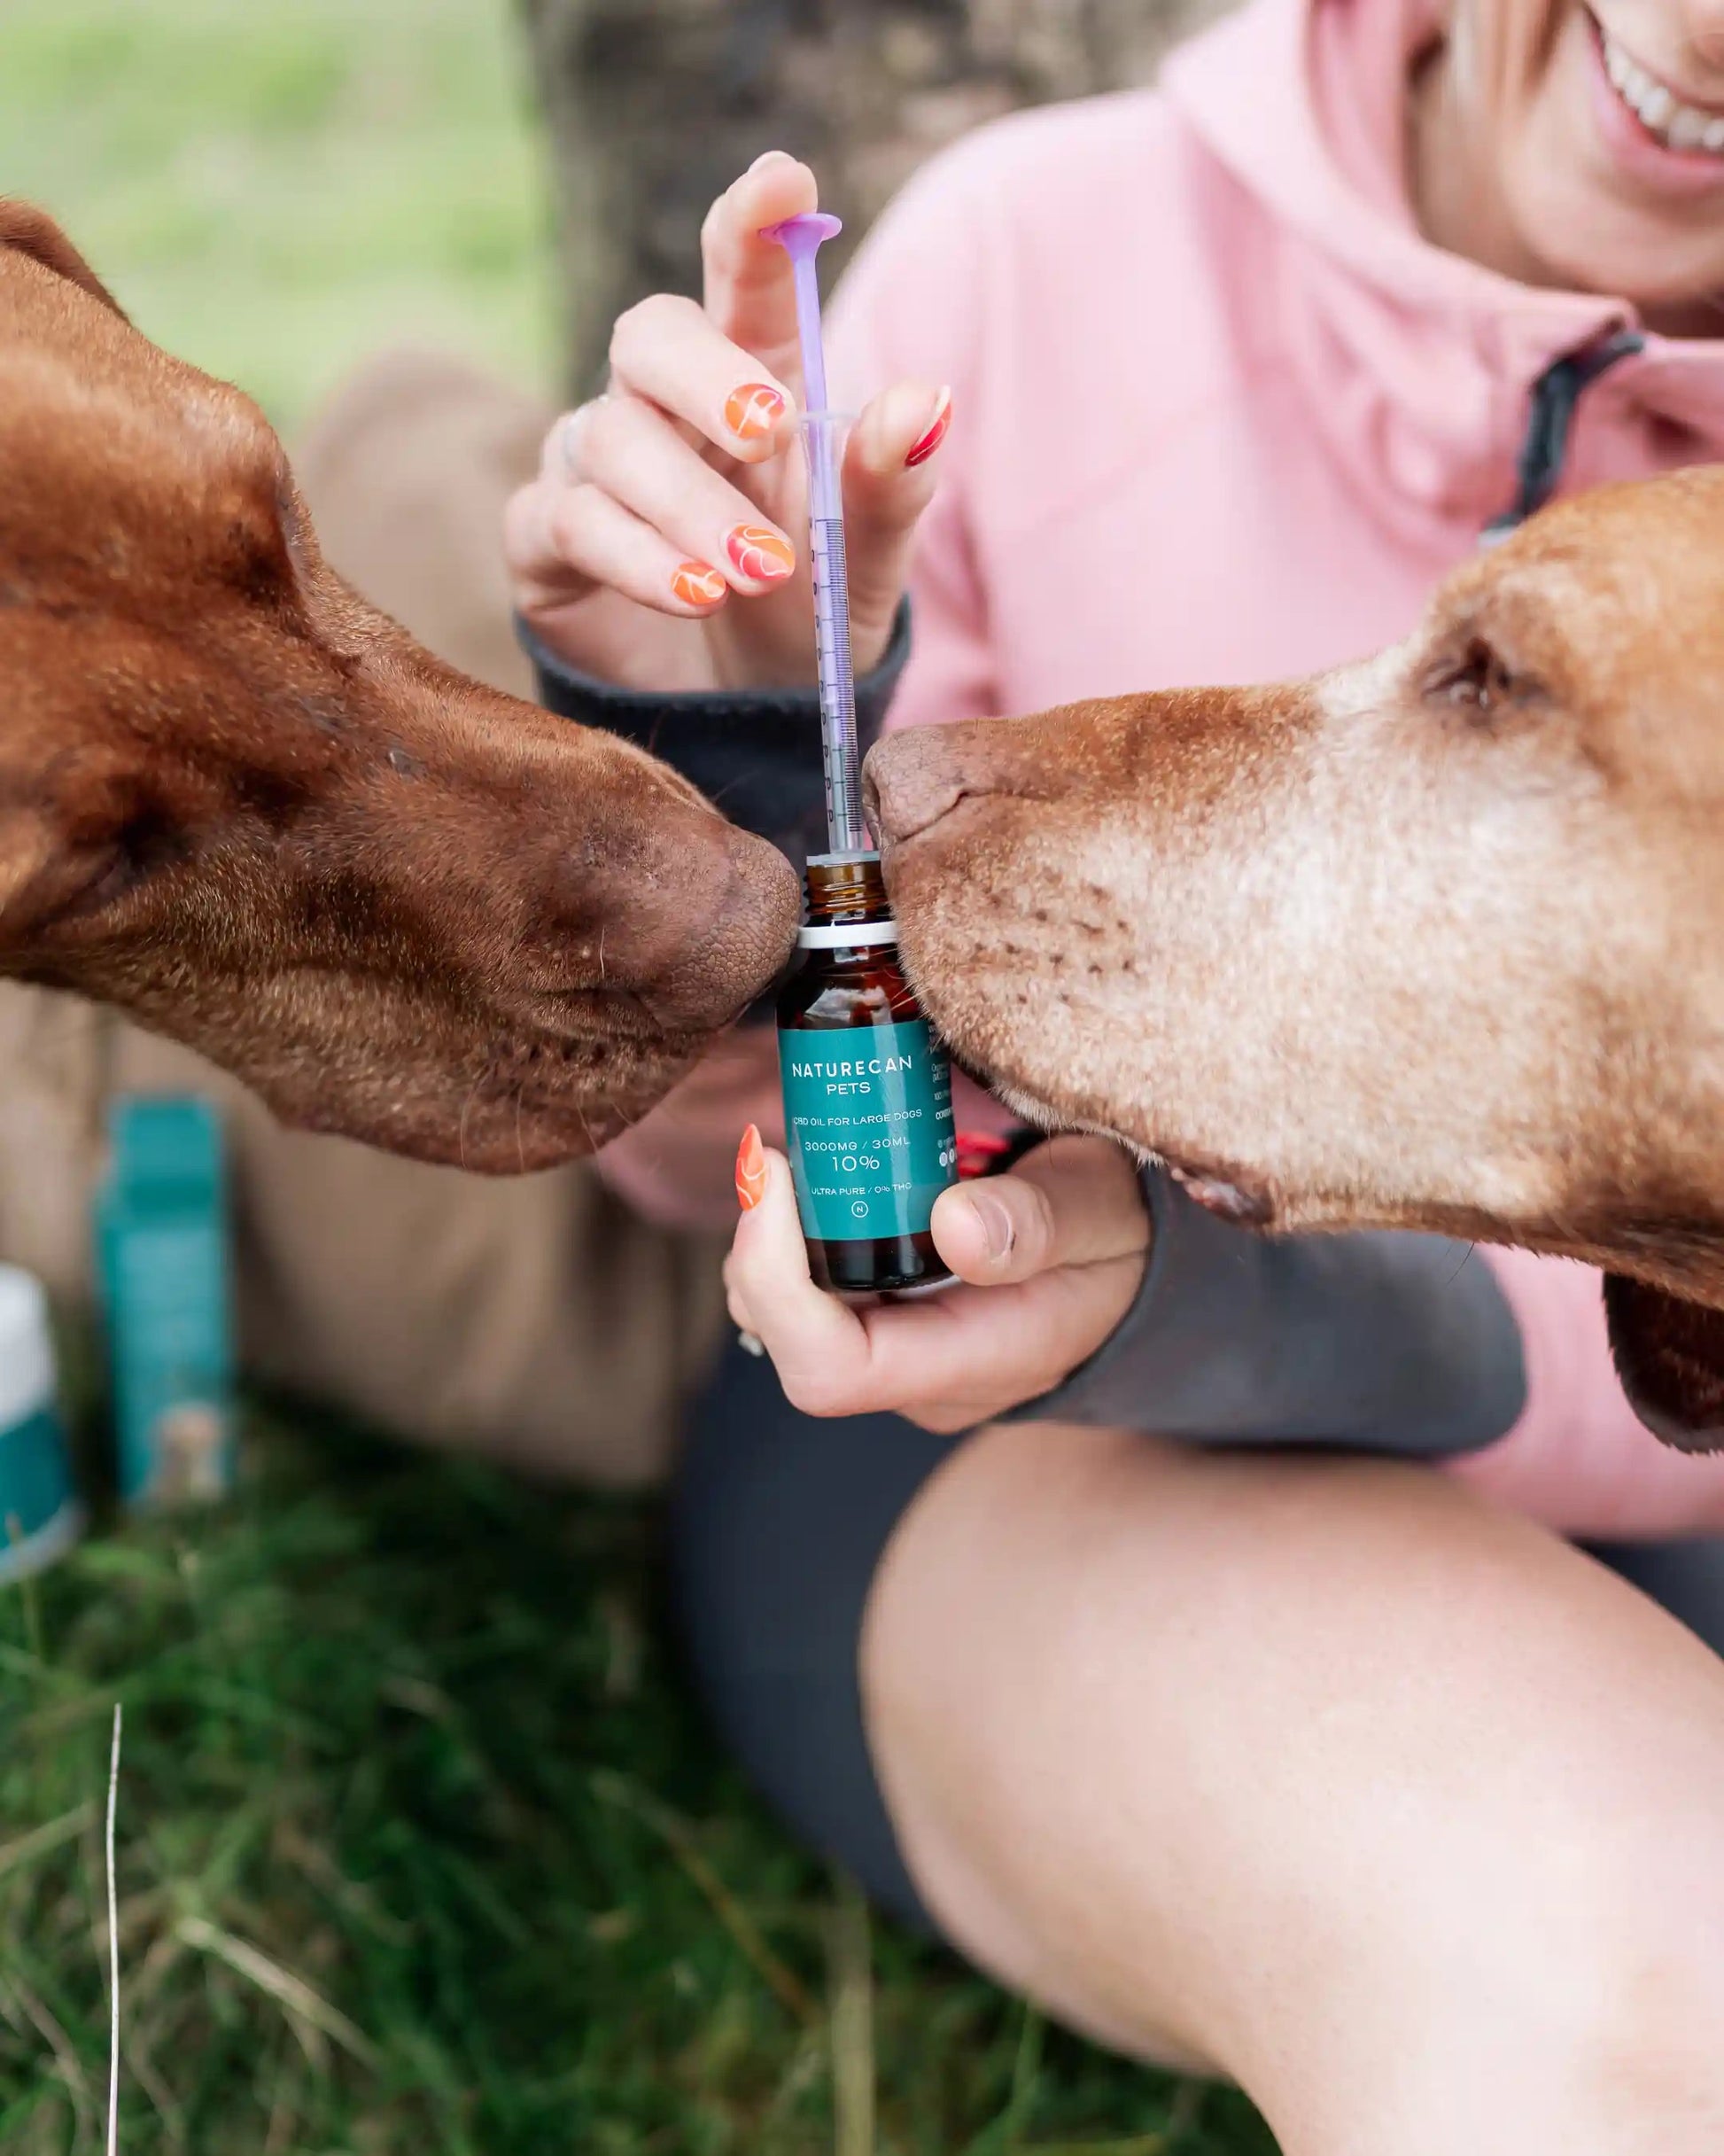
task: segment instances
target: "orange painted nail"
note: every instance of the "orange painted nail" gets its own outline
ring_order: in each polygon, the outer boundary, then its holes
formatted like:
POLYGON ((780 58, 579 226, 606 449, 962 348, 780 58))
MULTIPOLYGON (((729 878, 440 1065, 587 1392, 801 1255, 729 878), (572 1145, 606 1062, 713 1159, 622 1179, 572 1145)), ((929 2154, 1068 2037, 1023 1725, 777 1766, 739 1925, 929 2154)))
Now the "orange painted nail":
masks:
POLYGON ((741 574, 760 582, 773 583, 790 576, 795 565, 794 549, 784 537, 773 528, 750 525, 739 525, 727 534, 726 544, 730 559, 741 574))
POLYGON ((764 1199, 765 1186, 765 1161, 758 1128, 751 1123, 744 1132, 739 1148, 735 1166, 735 1185, 740 1205, 744 1211, 753 1210, 764 1199))
POLYGON ((755 383, 742 385, 729 394, 723 413, 727 428, 741 440, 750 441, 762 439, 772 432, 786 409, 786 401, 782 394, 769 384, 755 383))
POLYGON ((721 572, 706 563, 690 559, 681 563, 672 575, 672 588, 674 596, 688 604, 705 606, 713 604, 724 597, 728 588, 721 572))
POLYGON ((927 461, 938 448, 949 428, 951 416, 951 391, 947 385, 939 392, 933 416, 928 425, 906 454, 905 463, 906 468, 915 468, 927 461))

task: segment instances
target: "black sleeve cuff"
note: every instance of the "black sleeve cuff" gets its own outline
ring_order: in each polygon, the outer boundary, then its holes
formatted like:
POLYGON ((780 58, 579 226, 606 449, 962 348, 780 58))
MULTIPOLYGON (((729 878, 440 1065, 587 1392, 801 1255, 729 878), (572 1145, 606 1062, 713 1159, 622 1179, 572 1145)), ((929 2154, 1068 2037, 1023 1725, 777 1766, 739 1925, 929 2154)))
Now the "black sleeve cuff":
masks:
POLYGON ((1371 1232, 1270 1237, 1230 1226, 1203 1210, 1162 1171, 1147 1170, 1142 1180, 1153 1228, 1150 1258, 1136 1303, 1109 1340, 1058 1388, 1002 1418, 1136 1428, 1163 1436, 1215 1444, 1289 1444, 1438 1459, 1476 1450, 1507 1434, 1525 1406, 1526 1380, 1518 1324, 1490 1267, 1464 1243, 1426 1234, 1371 1232))
MULTIPOLYGON (((516 636, 533 664, 540 702, 555 714, 616 733, 664 759, 697 787, 734 823, 779 845, 800 870, 810 853, 825 852, 827 844, 819 705, 815 686, 672 693, 625 689, 586 676, 555 656, 518 616, 516 636)), ((908 599, 901 602, 886 652, 878 665, 855 683, 858 737, 863 752, 877 739, 912 644, 908 599)))

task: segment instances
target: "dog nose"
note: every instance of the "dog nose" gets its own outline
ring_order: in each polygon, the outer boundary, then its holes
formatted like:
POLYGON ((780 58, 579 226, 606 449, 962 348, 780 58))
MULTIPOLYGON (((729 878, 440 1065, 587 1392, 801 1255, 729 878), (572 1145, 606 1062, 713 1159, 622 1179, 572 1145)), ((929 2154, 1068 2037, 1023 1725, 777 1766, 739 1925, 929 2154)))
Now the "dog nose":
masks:
POLYGON ((871 825, 882 846, 903 843, 936 822, 966 797, 1021 790, 1035 769, 1017 731, 1023 722, 984 720, 912 728, 889 736, 870 751, 864 767, 865 798, 871 825))
POLYGON ((678 807, 658 813, 649 860, 630 863, 625 888, 607 934, 607 979, 638 993, 659 1023, 672 1031, 700 1031, 725 1025, 773 983, 791 950, 800 916, 800 884, 789 860, 773 846, 727 823, 704 806, 678 807))

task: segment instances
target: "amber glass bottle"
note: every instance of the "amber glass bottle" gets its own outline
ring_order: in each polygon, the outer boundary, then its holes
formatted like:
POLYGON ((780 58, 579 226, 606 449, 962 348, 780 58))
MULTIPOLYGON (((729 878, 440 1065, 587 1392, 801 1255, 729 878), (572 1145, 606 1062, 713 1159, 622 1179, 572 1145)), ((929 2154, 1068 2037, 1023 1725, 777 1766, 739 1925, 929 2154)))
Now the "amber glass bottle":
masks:
POLYGON ((902 972, 878 854, 812 856, 807 868, 808 922, 799 936, 800 961, 777 1001, 779 1047, 789 1155, 812 1275, 821 1286, 841 1293, 908 1293, 938 1287, 952 1278, 934 1248, 928 1223, 934 1201, 958 1177, 950 1066, 902 972))

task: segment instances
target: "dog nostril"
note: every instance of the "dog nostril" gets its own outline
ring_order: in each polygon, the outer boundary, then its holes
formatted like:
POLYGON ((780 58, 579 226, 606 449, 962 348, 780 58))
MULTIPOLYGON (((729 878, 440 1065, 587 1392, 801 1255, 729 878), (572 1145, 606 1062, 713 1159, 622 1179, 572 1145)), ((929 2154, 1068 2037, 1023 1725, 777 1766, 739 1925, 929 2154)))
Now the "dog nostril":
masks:
POLYGON ((639 888, 631 896, 625 938, 629 963, 627 985, 638 992, 658 1024, 676 1031, 696 1031, 726 1024, 771 985, 794 945, 801 908, 800 882, 784 854, 762 840, 723 823, 703 806, 689 812, 687 824, 665 834, 666 852, 652 882, 653 898, 639 888))
POLYGON ((888 738, 871 751, 865 767, 865 799, 870 823, 882 844, 902 842, 939 821, 975 786, 967 784, 955 744, 941 737, 946 729, 927 727, 888 738))

